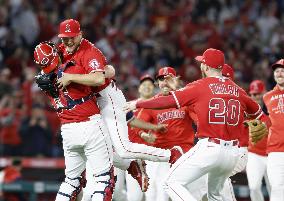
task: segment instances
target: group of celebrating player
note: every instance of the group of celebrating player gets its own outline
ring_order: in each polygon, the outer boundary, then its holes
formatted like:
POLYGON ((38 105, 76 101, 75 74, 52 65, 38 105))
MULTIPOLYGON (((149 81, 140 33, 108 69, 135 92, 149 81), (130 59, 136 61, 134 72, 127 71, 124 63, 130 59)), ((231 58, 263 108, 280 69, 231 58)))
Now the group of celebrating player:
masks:
POLYGON ((61 130, 66 168, 65 177, 56 196, 56 201, 83 200, 107 201, 113 199, 118 200, 141 201, 145 191, 145 201, 166 201, 170 198, 174 201, 207 201, 236 200, 229 177, 247 168, 248 179, 252 201, 260 201, 264 200, 260 189, 262 178, 267 170, 271 191, 271 201, 284 201, 284 139, 281 135, 283 114, 284 108, 282 91, 284 87, 284 60, 280 60, 272 65, 276 86, 273 90, 265 94, 262 102, 265 86, 259 79, 251 83, 249 92, 251 97, 233 81, 234 70, 225 63, 224 52, 209 47, 202 55, 195 58, 199 63, 203 78, 188 84, 182 88, 175 69, 171 67, 161 67, 155 79, 148 75, 141 77, 139 89, 140 98, 127 103, 123 94, 114 81, 115 71, 114 67, 108 64, 102 52, 91 43, 82 37, 79 21, 69 19, 62 22, 59 27, 59 37, 63 43, 57 46, 51 42, 43 42, 36 46, 34 53, 34 61, 43 69, 36 77, 36 83, 49 97, 62 123, 61 130), (160 89, 158 94, 153 97, 155 81, 160 89), (127 194, 122 189, 125 178, 127 182, 127 194), (141 189, 137 189, 136 179, 141 189), (196 134, 192 125, 196 125, 196 134), (194 142, 195 137, 199 142, 194 142), (114 187, 116 190, 113 197, 114 187), (125 174, 126 169, 129 174, 125 174))

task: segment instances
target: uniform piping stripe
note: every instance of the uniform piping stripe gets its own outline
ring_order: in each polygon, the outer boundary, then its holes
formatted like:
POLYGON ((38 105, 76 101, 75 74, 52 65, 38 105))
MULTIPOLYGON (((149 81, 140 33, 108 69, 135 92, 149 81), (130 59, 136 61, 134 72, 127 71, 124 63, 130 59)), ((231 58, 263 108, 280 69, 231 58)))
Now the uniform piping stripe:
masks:
MULTIPOLYGON (((121 139, 120 134, 118 127, 118 125, 117 116, 114 108, 114 104, 111 96, 108 93, 108 96, 111 101, 113 112, 115 119, 116 129, 119 137, 120 143, 121 143, 123 148, 128 152, 132 153, 136 153, 138 154, 140 153, 146 155, 153 156, 161 158, 165 158, 167 156, 162 156, 154 155, 149 153, 135 152, 132 151, 127 149, 126 148, 121 139)), ((130 143, 132 143, 131 141, 130 143)))
POLYGON ((62 195, 63 196, 71 198, 71 196, 65 193, 63 193, 59 191, 58 194, 62 195))
POLYGON ((176 103, 178 109, 181 108, 178 100, 174 92, 170 93, 172 94, 176 103))
MULTIPOLYGON (((107 140, 104 140, 107 150, 109 157, 110 155, 110 151, 108 147, 108 145, 106 141, 107 140)), ((105 136, 101 127, 100 125, 99 128, 101 132, 101 133, 104 137, 105 139, 105 136)), ((109 158, 109 162, 111 165, 110 156, 109 158)))
POLYGON ((184 200, 174 189, 169 186, 169 187, 180 199, 184 200))

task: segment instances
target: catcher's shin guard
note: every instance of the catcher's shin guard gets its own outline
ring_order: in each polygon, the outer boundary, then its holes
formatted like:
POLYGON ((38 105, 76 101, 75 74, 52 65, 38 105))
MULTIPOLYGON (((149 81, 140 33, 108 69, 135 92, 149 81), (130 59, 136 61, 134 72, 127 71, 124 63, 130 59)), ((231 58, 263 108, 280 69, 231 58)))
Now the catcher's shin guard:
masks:
POLYGON ((76 201, 76 199, 82 188, 86 186, 85 170, 81 175, 80 177, 72 178, 66 177, 64 182, 61 185, 57 194, 56 199, 55 201, 76 201))
POLYGON ((112 195, 114 190, 115 184, 114 168, 113 167, 108 171, 99 175, 95 176, 95 180, 96 186, 95 184, 95 189, 92 195, 92 201, 111 201, 112 199, 112 195))

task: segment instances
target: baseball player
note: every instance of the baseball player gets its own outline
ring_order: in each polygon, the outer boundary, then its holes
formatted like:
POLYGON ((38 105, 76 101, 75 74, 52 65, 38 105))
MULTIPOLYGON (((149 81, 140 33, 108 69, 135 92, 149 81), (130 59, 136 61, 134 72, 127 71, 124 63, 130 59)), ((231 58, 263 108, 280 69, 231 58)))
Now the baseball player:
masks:
POLYGON ((204 78, 189 84, 183 88, 173 92, 168 96, 159 97, 145 101, 139 101, 135 103, 130 103, 125 107, 125 111, 137 108, 152 108, 161 109, 173 107, 179 108, 188 105, 192 105, 197 116, 198 120, 197 131, 198 143, 186 153, 180 157, 176 163, 171 168, 165 183, 165 189, 173 201, 190 200, 194 201, 196 200, 184 185, 189 184, 208 173, 208 201, 222 200, 220 193, 225 181, 230 175, 236 164, 238 159, 238 139, 241 134, 241 129, 244 118, 244 111, 252 118, 257 118, 263 121, 268 118, 262 111, 260 106, 247 95, 245 91, 228 78, 222 76, 222 70, 224 63, 224 54, 219 50, 211 48, 205 51, 202 56, 196 57, 196 60, 201 62, 200 68, 204 78))
MULTIPOLYGON (((141 110, 139 118, 147 122, 150 122, 154 124, 162 123, 166 123, 168 125, 167 132, 163 133, 155 132, 155 140, 152 146, 161 148, 170 149, 175 146, 179 146, 186 152, 193 147, 194 141, 194 132, 192 126, 192 120, 190 116, 191 112, 190 108, 187 106, 178 109, 174 108, 158 110, 151 110, 147 109, 141 110)), ((149 190, 145 193, 147 201, 166 201, 169 199, 168 195, 164 192, 163 188, 163 184, 164 183, 160 182, 165 180, 165 175, 169 172, 170 166, 168 163, 162 162, 157 163, 149 161, 147 164, 147 172, 150 178, 149 190)), ((165 96, 169 95, 170 91, 177 89, 173 88, 166 83, 165 77, 168 76, 176 77, 176 72, 174 68, 170 67, 162 67, 158 72, 156 78, 160 91, 155 97, 165 96)))
POLYGON ((273 89, 265 94, 263 98, 265 105, 267 108, 272 125, 269 130, 268 140, 267 145, 267 151, 268 155, 267 162, 267 172, 269 180, 271 187, 271 194, 270 201, 284 201, 284 132, 284 123, 283 125, 284 117, 284 104, 283 100, 284 94, 284 59, 280 59, 275 63, 271 66, 273 71, 274 78, 276 85, 273 89))
MULTIPOLYGON (((266 184, 269 193, 269 184, 266 172, 267 162, 267 156, 266 149, 267 141, 267 137, 265 137, 257 143, 255 144, 249 143, 248 152, 249 150, 248 156, 248 160, 246 168, 248 183, 250 191, 250 196, 252 201, 264 201, 264 198, 261 189, 263 176, 265 178, 266 184)), ((249 89, 249 93, 252 98, 253 99, 260 105, 262 106, 264 112, 267 114, 267 110, 265 106, 264 105, 262 98, 264 94, 266 91, 264 82, 260 80, 255 80, 250 83, 249 89)))
MULTIPOLYGON (((150 98, 153 97, 154 93, 155 86, 154 83, 154 79, 149 75, 147 74, 140 77, 140 83, 138 88, 139 98, 141 100, 145 100, 150 98)), ((129 201, 142 201, 143 197, 143 193, 142 192, 137 185, 137 183, 129 174, 125 174, 126 191, 127 199, 129 201)), ((129 133, 128 131, 130 141, 133 142, 142 144, 151 145, 154 139, 150 132, 146 132, 140 133, 141 129, 139 129, 131 125, 129 127, 129 133)), ((140 109, 133 111, 136 118, 139 119, 141 114, 141 109, 140 109)), ((149 169, 147 165, 147 173, 149 169)), ((151 182, 152 178, 150 178, 151 182)))
MULTIPOLYGON (((37 82, 43 90, 48 92, 52 94, 52 95, 56 93, 58 89, 54 87, 55 78, 56 76, 60 78, 62 69, 67 67, 69 68, 74 66, 74 63, 69 62, 65 64, 60 68, 58 68, 61 63, 61 59, 56 52, 56 48, 54 44, 47 42, 45 42, 38 45, 35 49, 35 55, 34 53, 35 60, 43 69, 43 74, 40 74, 40 77, 52 77, 51 83, 46 83, 45 80, 41 80, 37 77, 37 82), (47 66, 42 64, 47 61, 53 61, 52 65, 47 66), (48 58, 43 58, 43 61, 39 61, 40 58, 47 55, 48 55, 48 58), (57 76, 55 72, 57 72, 57 76)), ((148 184, 147 177, 143 176, 137 161, 132 161, 125 159, 121 159, 116 153, 114 159, 115 166, 127 171, 131 176, 137 180, 140 186, 145 186, 146 190, 148 184), (145 185, 142 185, 142 180, 145 185)), ((83 99, 72 99, 64 89, 65 102, 57 98, 55 100, 56 105, 55 109, 68 109, 68 107, 74 107, 79 104, 83 102, 88 100, 94 96, 93 94, 83 99)), ((165 125, 162 124, 158 125, 154 125, 137 119, 133 117, 133 113, 128 113, 125 118, 130 121, 130 125, 142 128, 142 129, 157 130, 165 130, 165 125)), ((88 177, 89 181, 91 180, 93 173, 91 166, 88 162, 87 165, 87 176, 92 175, 88 177)), ((93 193, 93 185, 86 189, 90 190, 86 193, 90 198, 93 193)), ((105 75, 108 75, 108 77, 112 77, 113 75, 110 70, 106 70, 105 75)), ((87 182, 90 183, 94 183, 96 182, 87 182)))
MULTIPOLYGON (((101 113, 105 123, 107 125, 115 151, 119 157, 126 158, 137 158, 155 161, 165 161, 173 163, 181 156, 181 151, 176 148, 169 150, 156 148, 142 144, 132 143, 129 141, 127 124, 123 107, 126 103, 125 97, 120 89, 116 85, 112 79, 105 79, 104 84, 93 89, 97 97, 96 99, 100 108, 101 113)), ((98 49, 91 43, 82 37, 82 34, 79 22, 73 19, 67 19, 60 24, 58 37, 63 41, 59 48, 63 56, 63 62, 72 61, 77 64, 93 69, 93 72, 97 72, 103 74, 105 70, 104 68, 106 64, 106 59, 99 49, 98 49)), ((140 161, 138 162, 141 172, 141 177, 138 178, 142 191, 146 191, 148 181, 145 169, 145 163, 140 161)), ((75 82, 80 76, 71 75, 67 72, 64 71, 59 81, 60 82, 59 87, 64 87, 71 83, 75 82)))
POLYGON ((43 43, 35 47, 34 56, 35 62, 41 66, 44 72, 50 74, 41 74, 36 77, 36 82, 41 89, 46 92, 56 110, 61 122, 61 133, 63 140, 63 145, 65 161, 65 178, 60 187, 55 200, 58 201, 66 201, 75 200, 84 183, 84 178, 82 175, 88 161, 93 171, 96 184, 93 190, 92 200, 101 201, 108 201, 112 200, 112 195, 115 183, 113 169, 113 159, 112 144, 107 129, 104 125, 99 109, 96 103, 96 99, 93 93, 91 86, 99 86, 103 84, 104 77, 102 73, 96 72, 89 66, 80 66, 68 64, 59 66, 59 71, 65 68, 69 75, 75 75, 77 79, 67 85, 60 77, 60 74, 48 73, 58 67, 60 61, 53 47, 47 43, 43 43), (43 82, 47 75, 50 81, 49 83, 43 82))

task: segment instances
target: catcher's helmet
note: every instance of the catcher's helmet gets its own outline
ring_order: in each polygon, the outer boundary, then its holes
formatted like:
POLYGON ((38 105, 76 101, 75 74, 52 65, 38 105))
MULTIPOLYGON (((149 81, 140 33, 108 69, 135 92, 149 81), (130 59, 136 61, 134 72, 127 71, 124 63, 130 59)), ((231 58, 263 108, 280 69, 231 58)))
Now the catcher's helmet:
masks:
POLYGON ((41 43, 35 47, 34 54, 34 62, 40 66, 44 73, 49 73, 53 71, 58 66, 59 62, 59 56, 57 52, 55 44, 51 42, 43 42, 41 43))

